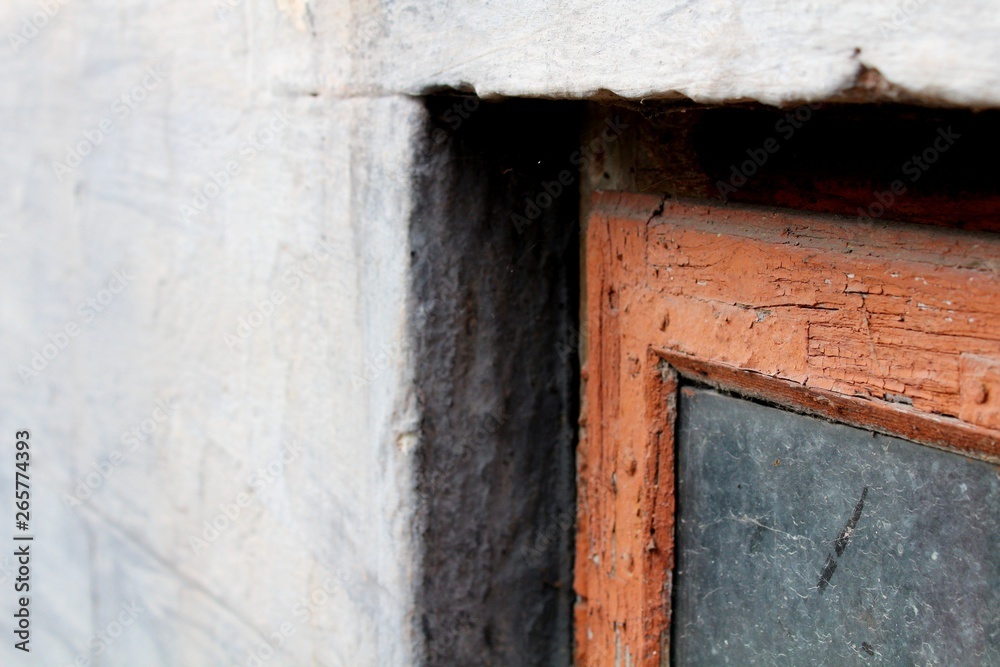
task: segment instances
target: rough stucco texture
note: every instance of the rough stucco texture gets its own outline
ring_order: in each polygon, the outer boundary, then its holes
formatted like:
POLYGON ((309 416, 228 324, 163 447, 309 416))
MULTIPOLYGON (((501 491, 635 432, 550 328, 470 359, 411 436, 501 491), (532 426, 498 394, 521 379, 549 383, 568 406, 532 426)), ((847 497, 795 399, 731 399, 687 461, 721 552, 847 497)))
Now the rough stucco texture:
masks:
MULTIPOLYGON (((0 466, 0 489, 12 496, 14 430, 30 428, 33 442, 33 653, 25 657, 11 646, 13 548, 0 555, 4 627, 0 664, 65 665, 82 656, 103 665, 247 665, 268 641, 282 644, 266 665, 386 665, 411 663, 409 627, 414 562, 410 531, 410 374, 405 339, 412 132, 425 117, 421 101, 402 97, 353 98, 310 94, 315 70, 337 77, 338 64, 312 62, 316 41, 269 3, 244 2, 218 15, 211 3, 67 3, 16 53, 0 44, 0 91, 3 189, 0 201, 0 300, 5 362, 0 381, 5 466, 0 466), (108 118, 113 125, 96 147, 61 179, 53 167, 108 118), (64 337, 64 348, 24 379, 17 370, 64 337), (132 623, 113 639, 120 613, 132 623)), ((0 10, 0 26, 14 31, 37 5, 9 3, 0 10)))
POLYGON ((439 0, 420 4, 385 3, 371 10, 368 21, 382 28, 372 31, 372 52, 361 60, 362 79, 354 84, 389 91, 418 91, 432 85, 470 85, 481 95, 587 96, 603 89, 630 98, 676 93, 700 101, 752 99, 768 103, 825 98, 853 85, 862 67, 877 69, 889 82, 917 98, 972 105, 996 105, 1000 98, 1000 40, 1000 15, 991 4, 977 0, 937 3, 924 0, 811 2, 776 0, 748 3, 735 0, 596 2, 581 0, 557 3, 507 1, 484 3, 439 0))
POLYGON ((414 331, 422 447, 416 461, 422 569, 416 598, 427 665, 569 665, 571 648, 570 615, 573 602, 571 561, 574 520, 574 443, 577 384, 577 189, 557 176, 570 174, 572 154, 579 148, 577 105, 539 101, 475 102, 463 123, 455 110, 471 100, 447 98, 428 100, 432 123, 419 166, 420 186, 412 228, 414 331), (549 199, 521 225, 511 224, 511 212, 524 211, 526 197, 537 198, 540 193, 549 199))

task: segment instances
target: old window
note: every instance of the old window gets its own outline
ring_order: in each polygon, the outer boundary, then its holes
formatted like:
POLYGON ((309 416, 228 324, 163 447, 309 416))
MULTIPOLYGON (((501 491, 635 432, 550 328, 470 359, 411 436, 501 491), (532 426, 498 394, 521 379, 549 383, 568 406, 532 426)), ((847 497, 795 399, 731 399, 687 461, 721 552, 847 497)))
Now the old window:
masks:
POLYGON ((578 663, 661 665, 672 655, 677 664, 806 664, 812 660, 880 659, 917 663, 996 662, 998 615, 996 536, 1000 439, 1000 307, 998 205, 987 157, 998 142, 987 115, 890 107, 802 106, 791 110, 669 107, 619 111, 633 128, 588 175, 585 277, 586 349, 579 471, 576 634, 578 663))

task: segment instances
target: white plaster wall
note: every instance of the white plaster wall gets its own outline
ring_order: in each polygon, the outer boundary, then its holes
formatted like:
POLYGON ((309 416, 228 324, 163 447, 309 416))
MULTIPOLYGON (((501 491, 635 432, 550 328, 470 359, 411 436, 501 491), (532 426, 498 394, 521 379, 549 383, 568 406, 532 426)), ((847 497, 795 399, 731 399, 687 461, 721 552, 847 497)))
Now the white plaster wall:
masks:
MULTIPOLYGON (((407 441, 409 376, 404 340, 411 131, 420 125, 421 105, 400 95, 365 98, 315 92, 319 79, 345 77, 346 66, 317 64, 316 39, 270 3, 244 2, 219 16, 210 2, 109 2, 69 2, 17 53, 0 44, 3 197, 0 221, 0 307, 4 347, 1 489, 11 497, 14 431, 29 427, 34 445, 33 653, 25 658, 11 648, 12 582, 7 574, 0 591, 4 619, 0 663, 54 666, 92 655, 97 665, 246 665, 247 655, 286 623, 291 637, 267 665, 406 665, 413 558, 409 541, 407 441), (107 116, 115 128, 75 171, 59 179, 51 166, 107 116), (240 170, 199 215, 185 220, 180 207, 232 160, 240 170), (69 321, 82 329, 35 377, 17 373, 69 321), (77 304, 98 296, 117 269, 132 275, 129 284, 88 323, 77 304), (155 63, 163 77, 127 117, 115 113, 114 101, 137 85, 155 63), (106 648, 89 640, 134 601, 143 613, 106 648), (238 339, 238 322, 279 290, 281 301, 246 340, 238 339), (116 450, 122 457, 88 497, 68 500, 95 465, 103 468, 116 450), (157 415, 158 400, 174 406, 145 442, 122 441, 123 434, 157 415), (253 155, 239 147, 273 121, 279 131, 253 155), (221 513, 245 492, 249 503, 233 521, 221 513), (203 521, 227 525, 213 541, 203 521), (273 464, 275 473, 250 482, 256 470, 273 464)), ((4 5, 0 22, 6 32, 37 7, 31 2, 4 5)), ((3 520, 14 521, 9 501, 3 520)))
MULTIPOLYGON (((0 230, 0 327, 4 365, 0 380, 0 489, 6 498, 13 486, 13 432, 30 428, 33 442, 33 652, 28 660, 11 647, 12 559, 0 557, 2 664, 97 665, 243 665, 273 632, 292 631, 268 665, 393 665, 413 662, 412 593, 418 565, 412 535, 411 462, 417 418, 405 335, 411 164, 424 112, 413 94, 435 85, 471 85, 481 94, 583 96, 604 88, 630 97, 674 92, 702 100, 753 98, 770 102, 828 96, 851 84, 862 62, 913 94, 961 104, 995 105, 1000 97, 1000 18, 988 2, 918 3, 887 31, 881 22, 905 5, 862 1, 678 2, 334 2, 294 0, 68 0, 24 43, 9 40, 41 6, 34 0, 11 0, 0 9, 0 230), (52 167, 108 117, 113 129, 76 169, 59 177, 52 167), (199 188, 233 160, 240 169, 196 217, 181 215, 199 188), (18 373, 69 322, 81 329, 34 377, 18 373), (283 299, 246 340, 226 344, 242 319, 277 289, 283 299), (78 305, 101 295, 115 271, 126 270, 130 283, 89 321, 78 305), (105 645, 91 640, 133 602, 142 610, 135 623, 105 645), (203 527, 245 492, 249 504, 210 542, 203 527), (158 65, 159 77, 126 117, 114 105, 158 65), (271 142, 250 156, 240 146, 274 119, 286 119, 271 142), (120 456, 89 497, 68 498, 117 452, 120 456), (145 421, 153 432, 142 442, 122 438, 145 421), (253 485, 250 477, 271 463, 278 472, 253 485), (306 611, 297 605, 312 593, 319 600, 306 611), (158 400, 173 406, 159 422, 158 400), (189 538, 207 539, 196 553, 189 538)), ((13 521, 9 502, 0 517, 13 521)))
POLYGON ((630 0, 626 2, 500 0, 487 3, 439 0, 421 3, 386 2, 371 14, 385 27, 372 40, 373 49, 363 60, 355 85, 362 90, 419 92, 434 85, 471 85, 480 95, 587 96, 604 89, 626 97, 682 95, 701 101, 750 99, 771 103, 828 97, 853 84, 860 65, 879 70, 884 77, 910 95, 939 102, 993 107, 1000 99, 1000 14, 993 3, 976 0, 933 2, 926 0, 630 0))

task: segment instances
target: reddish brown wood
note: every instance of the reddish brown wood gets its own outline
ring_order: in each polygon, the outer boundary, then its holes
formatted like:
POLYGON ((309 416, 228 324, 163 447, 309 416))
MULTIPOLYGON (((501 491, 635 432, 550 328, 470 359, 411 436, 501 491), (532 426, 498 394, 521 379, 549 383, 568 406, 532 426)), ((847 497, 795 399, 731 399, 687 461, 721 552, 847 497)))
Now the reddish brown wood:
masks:
POLYGON ((1000 429, 1000 359, 964 353, 961 358, 960 419, 990 429, 1000 429))
MULTIPOLYGON (((1000 358, 1000 239, 992 234, 884 223, 862 225, 826 217, 744 208, 719 208, 669 202, 662 217, 648 227, 647 266, 624 279, 643 286, 642 306, 659 310, 658 317, 671 317, 671 326, 650 331, 649 343, 834 392, 911 404, 921 412, 960 417, 961 354, 1000 358)), ((631 211, 618 206, 615 223, 627 215, 648 216, 648 209, 631 211)))
POLYGON ((673 403, 679 372, 753 397, 987 459, 1000 456, 1000 432, 991 428, 1000 394, 994 363, 1000 358, 1000 240, 989 234, 901 224, 848 222, 828 217, 747 208, 719 207, 634 194, 597 193, 590 203, 586 257, 587 341, 580 451, 576 588, 580 600, 576 612, 577 664, 660 666, 669 649, 669 597, 673 555, 673 403))
POLYGON ((823 390, 807 388, 800 384, 750 371, 702 360, 662 349, 658 355, 683 378, 722 390, 808 414, 833 420, 939 448, 953 450, 1000 464, 1000 441, 995 430, 982 427, 953 418, 919 412, 908 406, 884 401, 860 398, 823 390))
MULTIPOLYGON (((587 258, 588 301, 596 307, 588 310, 587 364, 583 372, 586 407, 581 422, 583 456, 579 457, 579 495, 576 588, 580 601, 576 609, 578 665, 658 664, 669 649, 669 611, 670 579, 673 566, 674 465, 673 420, 678 379, 647 345, 636 344, 621 324, 628 320, 620 305, 629 294, 619 294, 611 280, 615 276, 599 252, 587 258), (597 375, 588 382, 588 368, 598 369, 597 375)), ((611 237, 607 225, 592 227, 595 247, 603 247, 630 264, 642 266, 645 252, 644 240, 630 233, 611 237)))

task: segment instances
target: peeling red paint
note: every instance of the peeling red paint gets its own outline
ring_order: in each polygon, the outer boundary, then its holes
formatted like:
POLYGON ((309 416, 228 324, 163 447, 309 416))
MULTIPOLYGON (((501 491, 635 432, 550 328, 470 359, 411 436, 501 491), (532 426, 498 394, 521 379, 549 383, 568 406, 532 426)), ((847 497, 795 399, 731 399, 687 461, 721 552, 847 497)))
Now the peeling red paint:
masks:
POLYGON ((977 360, 1000 361, 1000 239, 990 234, 905 224, 871 223, 762 209, 710 206, 635 194, 597 193, 592 197, 586 249, 587 359, 580 451, 576 588, 580 601, 576 610, 577 662, 581 665, 626 664, 625 654, 635 667, 660 666, 669 647, 670 591, 673 562, 673 422, 677 375, 663 357, 675 359, 679 371, 745 389, 748 393, 939 446, 949 446, 991 457, 1000 456, 1000 433, 989 397, 1000 397, 1000 381, 977 360))

